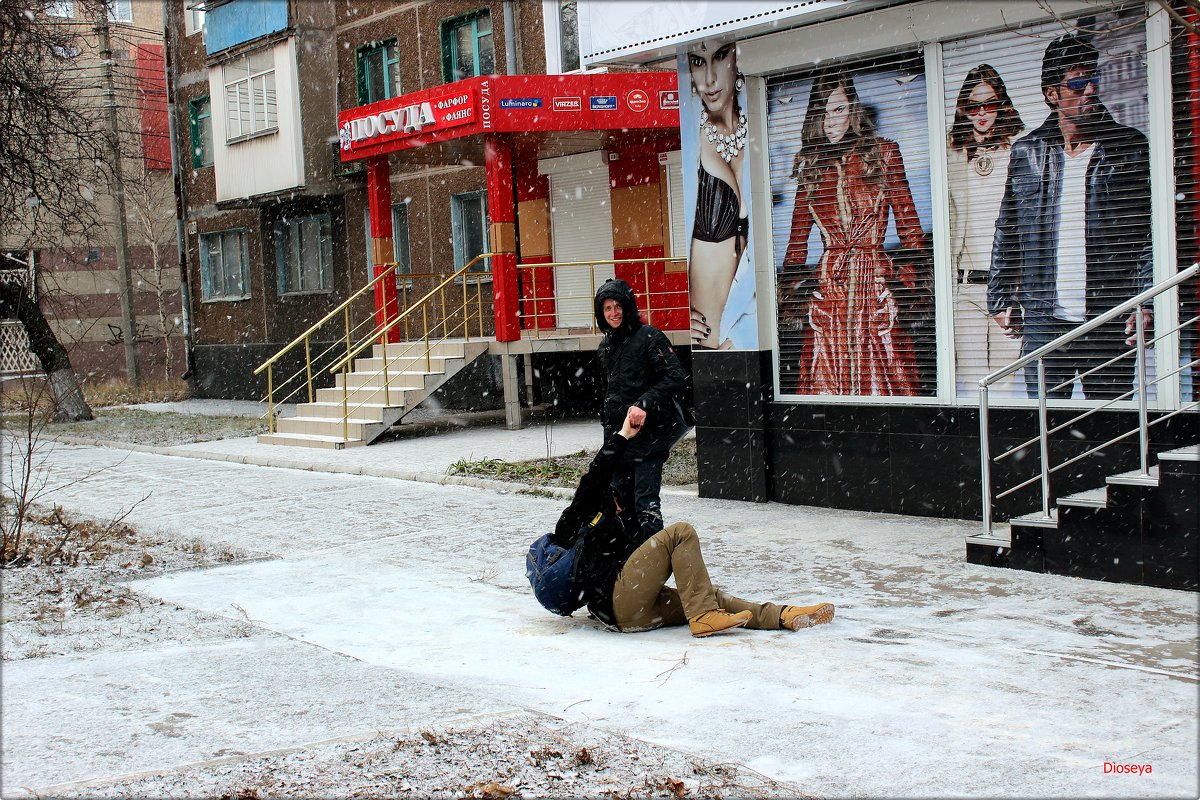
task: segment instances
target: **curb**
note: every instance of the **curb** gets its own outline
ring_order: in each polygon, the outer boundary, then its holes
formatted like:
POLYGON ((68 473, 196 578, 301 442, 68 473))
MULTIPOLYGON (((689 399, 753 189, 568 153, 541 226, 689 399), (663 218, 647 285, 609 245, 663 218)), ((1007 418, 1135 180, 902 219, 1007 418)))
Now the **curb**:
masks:
MULTIPOLYGON (((291 469, 313 472, 354 475, 416 482, 494 490, 500 493, 544 492, 556 497, 571 498, 574 493, 574 488, 549 486, 543 487, 525 483, 503 481, 472 476, 448 475, 439 473, 366 466, 339 467, 335 465, 302 461, 268 456, 246 456, 199 450, 183 450, 176 446, 157 446, 64 435, 46 435, 42 439, 63 444, 121 450, 157 455, 234 463, 251 466, 291 469)), ((682 487, 664 488, 663 493, 696 496, 696 492, 682 487)))

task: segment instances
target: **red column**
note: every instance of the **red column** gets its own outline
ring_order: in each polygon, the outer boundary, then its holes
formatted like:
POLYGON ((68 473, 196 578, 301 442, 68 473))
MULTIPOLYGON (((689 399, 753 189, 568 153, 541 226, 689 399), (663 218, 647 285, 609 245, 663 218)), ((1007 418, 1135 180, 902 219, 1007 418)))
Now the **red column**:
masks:
MULTIPOLYGON (((371 260, 373 266, 372 277, 376 277, 394 260, 394 252, 391 205, 390 170, 387 155, 368 159, 367 172, 368 206, 372 247, 371 260)), ((374 294, 377 326, 381 326, 398 317, 399 313, 395 279, 384 279, 375 286, 374 294)), ((389 343, 398 342, 400 335, 398 326, 389 331, 386 338, 389 343)))
POLYGON ((488 212, 490 220, 490 249, 495 255, 492 260, 495 325, 496 341, 514 341, 520 337, 518 280, 517 276, 516 207, 513 189, 513 169, 511 148, 506 138, 496 134, 488 134, 485 139, 485 160, 487 179, 488 212))

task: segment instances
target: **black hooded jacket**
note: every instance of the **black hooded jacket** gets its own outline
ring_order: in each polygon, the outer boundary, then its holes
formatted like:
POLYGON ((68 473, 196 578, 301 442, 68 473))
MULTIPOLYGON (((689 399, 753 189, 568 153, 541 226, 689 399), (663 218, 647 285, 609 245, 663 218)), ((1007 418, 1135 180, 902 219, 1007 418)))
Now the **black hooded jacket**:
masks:
POLYGON ((629 407, 636 405, 647 412, 645 425, 628 447, 627 458, 665 457, 669 450, 688 430, 676 412, 673 400, 681 399, 686 386, 687 374, 665 335, 657 329, 641 321, 632 289, 623 280, 609 279, 597 291, 594 304, 597 326, 606 335, 597 352, 607 386, 601 420, 606 439, 621 428, 629 407), (603 302, 610 298, 617 300, 623 308, 623 319, 619 328, 612 328, 603 316, 603 302))
POLYGON ((626 561, 644 540, 632 511, 632 502, 623 503, 624 509, 618 513, 611 484, 614 469, 624 455, 629 443, 619 432, 608 435, 603 446, 593 459, 586 474, 582 477, 571 503, 561 514, 551 538, 552 543, 564 548, 573 547, 579 535, 586 537, 577 560, 573 589, 586 603, 590 612, 607 625, 616 626, 612 605, 613 586, 626 561))

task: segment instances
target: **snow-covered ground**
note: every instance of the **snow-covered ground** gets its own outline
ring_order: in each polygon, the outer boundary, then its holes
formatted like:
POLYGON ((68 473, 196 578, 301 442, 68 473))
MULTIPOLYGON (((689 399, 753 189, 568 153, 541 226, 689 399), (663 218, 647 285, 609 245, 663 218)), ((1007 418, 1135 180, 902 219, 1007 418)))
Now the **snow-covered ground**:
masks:
POLYGON ((136 591, 197 612, 253 623, 254 635, 3 663, 3 793, 71 786, 149 771, 176 775, 199 764, 390 731, 412 731, 488 714, 536 715, 715 764, 735 761, 796 793, 821 796, 1197 796, 1197 594, 984 568, 964 563, 964 538, 972 523, 702 499, 677 491, 664 496, 666 517, 696 523, 715 582, 750 598, 838 604, 834 623, 800 633, 747 631, 696 641, 683 628, 620 636, 582 618, 554 618, 532 600, 522 570, 528 541, 551 527, 564 502, 493 487, 431 484, 457 458, 525 458, 595 446, 594 426, 567 422, 551 430, 478 428, 337 452, 268 447, 243 439, 188 445, 150 453, 61 445, 44 448, 53 502, 103 518, 136 506, 128 522, 278 558, 162 575, 133 583, 136 591), (1104 763, 1150 765, 1139 774, 1107 772, 1104 763))

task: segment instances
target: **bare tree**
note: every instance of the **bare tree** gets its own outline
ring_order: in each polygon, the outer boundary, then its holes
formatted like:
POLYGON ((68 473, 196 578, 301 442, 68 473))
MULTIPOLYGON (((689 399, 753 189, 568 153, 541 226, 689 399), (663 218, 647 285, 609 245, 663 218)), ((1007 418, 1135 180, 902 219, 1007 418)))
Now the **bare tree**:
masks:
MULTIPOLYGON (((38 239, 51 238, 56 241, 82 236, 97 227, 100 216, 96 203, 98 187, 106 186, 108 162, 93 105, 82 101, 91 88, 91 70, 76 60, 88 44, 83 38, 89 30, 46 15, 45 0, 0 0, 0 165, 0 243, 9 248, 29 249, 38 239)), ((59 418, 80 420, 92 418, 65 350, 37 304, 23 286, 8 282, 0 286, 0 315, 17 319, 25 326, 31 349, 48 375, 59 418)))
POLYGON ((1156 4, 1167 12, 1185 31, 1194 35, 1200 35, 1200 0, 1155 0, 1156 4))
POLYGON ((152 276, 143 276, 142 281, 149 285, 155 294, 159 333, 163 344, 164 360, 164 379, 172 378, 172 338, 178 326, 168 313, 167 297, 179 291, 178 283, 169 286, 166 260, 174 255, 175 225, 173 187, 167 176, 155 175, 151 170, 143 168, 137 177, 127 182, 126 189, 127 206, 137 232, 149 251, 152 276), (171 213, 164 215, 164 208, 171 213))
POLYGON ((0 0, 0 164, 0 235, 9 241, 34 236, 42 226, 52 226, 56 235, 80 234, 92 228, 100 217, 95 203, 97 188, 107 184, 106 158, 100 122, 95 111, 79 97, 92 86, 91 69, 76 60, 88 44, 84 38, 89 29, 44 15, 44 3, 37 0, 0 0))
POLYGON ((9 318, 19 320, 26 331, 31 352, 37 357, 48 377, 49 385, 56 408, 55 419, 59 421, 81 421, 93 419, 93 415, 71 366, 67 352, 51 328, 38 304, 32 299, 24 286, 14 281, 1 281, 0 286, 0 318, 9 318))

